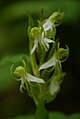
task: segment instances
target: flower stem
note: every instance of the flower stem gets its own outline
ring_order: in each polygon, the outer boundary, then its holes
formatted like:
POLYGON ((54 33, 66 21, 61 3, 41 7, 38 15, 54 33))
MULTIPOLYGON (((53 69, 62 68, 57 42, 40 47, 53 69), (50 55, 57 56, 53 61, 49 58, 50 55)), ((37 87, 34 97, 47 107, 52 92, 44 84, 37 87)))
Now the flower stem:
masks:
POLYGON ((49 115, 45 108, 45 105, 43 101, 40 101, 37 107, 35 118, 36 119, 49 119, 49 115))

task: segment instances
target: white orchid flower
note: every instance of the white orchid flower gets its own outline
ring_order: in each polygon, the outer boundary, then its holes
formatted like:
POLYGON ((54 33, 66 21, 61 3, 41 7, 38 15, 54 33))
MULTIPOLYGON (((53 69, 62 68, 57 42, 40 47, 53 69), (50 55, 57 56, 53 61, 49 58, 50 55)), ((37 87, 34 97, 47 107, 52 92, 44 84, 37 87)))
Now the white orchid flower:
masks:
MULTIPOLYGON (((27 82, 28 83, 30 84, 31 82, 38 83, 44 83, 46 82, 42 79, 34 76, 26 72, 26 71, 25 67, 21 66, 19 66, 15 69, 14 74, 18 77, 17 81, 21 81, 20 90, 22 93, 22 89, 25 88, 24 84, 25 86, 27 82)), ((24 60, 23 63, 25 63, 24 60)))
POLYGON ((34 38, 34 45, 32 49, 31 50, 31 54, 33 54, 36 49, 37 47, 38 49, 38 44, 41 43, 47 52, 48 48, 49 50, 49 45, 50 43, 54 43, 54 41, 50 39, 45 37, 45 33, 44 32, 40 33, 40 29, 36 27, 34 27, 33 29, 32 27, 31 34, 34 38), (35 34, 35 32, 36 32, 36 33, 35 34))
POLYGON ((50 68, 48 67, 54 66, 55 67, 56 63, 58 63, 60 68, 61 66, 61 62, 64 62, 67 58, 69 54, 69 50, 68 46, 66 46, 67 48, 66 49, 62 48, 59 48, 60 43, 59 45, 58 43, 58 48, 54 55, 53 55, 51 59, 50 59, 46 62, 40 66, 39 71, 43 69, 50 68))
POLYGON ((60 9, 58 12, 54 12, 48 19, 47 18, 43 24, 44 31, 46 32, 50 30, 52 30, 50 31, 54 30, 54 28, 60 24, 63 18, 64 13, 60 13, 60 9))

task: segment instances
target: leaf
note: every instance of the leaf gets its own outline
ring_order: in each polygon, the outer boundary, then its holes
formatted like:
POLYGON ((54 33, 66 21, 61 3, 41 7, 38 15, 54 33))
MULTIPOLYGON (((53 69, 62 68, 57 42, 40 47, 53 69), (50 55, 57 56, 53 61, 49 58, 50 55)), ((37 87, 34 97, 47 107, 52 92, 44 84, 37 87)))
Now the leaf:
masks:
POLYGON ((29 10, 27 13, 29 21, 29 26, 33 27, 33 20, 29 12, 29 10))
POLYGON ((42 22, 44 18, 44 9, 42 8, 40 16, 40 21, 42 22))

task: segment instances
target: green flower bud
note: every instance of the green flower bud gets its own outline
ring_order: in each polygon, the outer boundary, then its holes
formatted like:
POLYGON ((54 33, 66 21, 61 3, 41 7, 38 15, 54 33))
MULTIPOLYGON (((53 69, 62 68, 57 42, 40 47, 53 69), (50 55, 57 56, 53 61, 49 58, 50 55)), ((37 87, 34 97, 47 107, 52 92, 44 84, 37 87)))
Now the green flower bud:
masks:
POLYGON ((64 13, 56 12, 54 12, 49 18, 52 22, 52 24, 53 22, 55 26, 58 26, 61 22, 63 18, 64 13))
POLYGON ((30 35, 33 37, 31 38, 35 38, 39 36, 40 36, 41 32, 41 29, 37 27, 33 27, 31 30, 30 35))
POLYGON ((55 54, 56 58, 58 59, 62 59, 64 61, 63 59, 65 58, 65 60, 66 60, 69 54, 69 48, 67 47, 66 49, 62 48, 58 48, 58 49, 55 54))
POLYGON ((15 69, 14 74, 19 77, 23 76, 26 72, 25 73, 25 68, 23 66, 19 66, 15 69))

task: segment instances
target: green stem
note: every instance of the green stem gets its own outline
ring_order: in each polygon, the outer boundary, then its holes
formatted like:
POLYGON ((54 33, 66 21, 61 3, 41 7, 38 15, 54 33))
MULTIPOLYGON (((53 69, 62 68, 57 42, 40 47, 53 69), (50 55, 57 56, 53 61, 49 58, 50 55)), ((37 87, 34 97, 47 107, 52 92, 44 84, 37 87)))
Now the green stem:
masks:
POLYGON ((49 115, 45 108, 45 105, 43 101, 40 101, 37 107, 35 118, 36 119, 49 119, 49 115))

